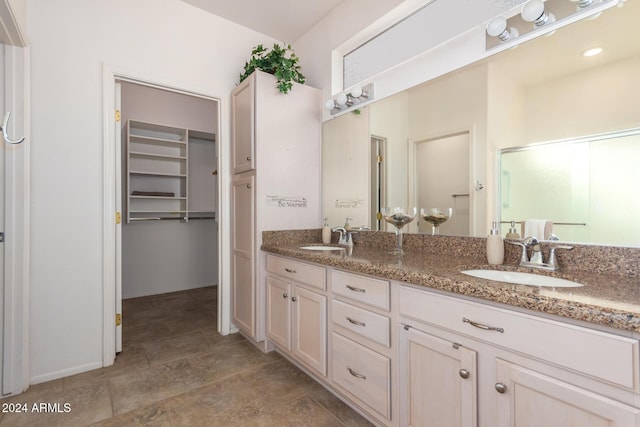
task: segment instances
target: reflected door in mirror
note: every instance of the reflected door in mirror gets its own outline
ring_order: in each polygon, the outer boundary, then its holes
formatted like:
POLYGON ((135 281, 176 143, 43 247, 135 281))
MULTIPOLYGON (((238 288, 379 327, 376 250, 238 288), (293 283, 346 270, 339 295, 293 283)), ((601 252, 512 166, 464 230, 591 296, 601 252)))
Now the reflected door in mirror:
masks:
MULTIPOLYGON (((440 233, 447 235, 469 236, 470 230, 469 148, 470 136, 467 132, 419 141, 415 143, 415 183, 416 203, 419 208, 453 208, 453 214, 451 218, 440 226, 440 233)), ((432 225, 421 219, 418 223, 418 231, 422 233, 432 233, 432 225)))

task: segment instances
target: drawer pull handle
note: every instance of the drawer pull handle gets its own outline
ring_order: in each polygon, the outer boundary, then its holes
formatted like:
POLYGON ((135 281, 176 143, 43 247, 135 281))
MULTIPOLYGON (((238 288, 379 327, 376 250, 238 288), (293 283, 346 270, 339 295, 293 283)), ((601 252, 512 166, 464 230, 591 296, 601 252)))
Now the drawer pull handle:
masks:
POLYGON ((295 274, 297 273, 296 270, 291 269, 287 268, 285 268, 285 271, 289 273, 295 274))
POLYGON ((473 326, 477 328, 489 331, 495 331, 500 333, 504 333, 504 329, 499 327, 494 327, 485 325, 471 320, 466 318, 461 319, 464 323, 468 323, 473 326))
POLYGON ((500 383, 496 383, 495 386, 496 391, 502 394, 506 392, 507 388, 504 384, 500 383))
POLYGON ((464 379, 466 379, 468 378, 470 374, 468 370, 464 369, 460 369, 459 372, 460 377, 464 379))
POLYGON ((351 368, 347 367, 348 372, 353 376, 360 379, 366 380, 367 378, 365 375, 361 374, 358 373, 352 370, 351 368))
POLYGON ((366 327, 366 323, 364 322, 358 321, 351 318, 347 316, 346 319, 347 320, 351 323, 355 325, 366 327))
POLYGON ((365 289, 361 288, 354 287, 350 285, 348 285, 347 283, 346 288, 352 291, 357 292, 365 293, 366 291, 365 289))

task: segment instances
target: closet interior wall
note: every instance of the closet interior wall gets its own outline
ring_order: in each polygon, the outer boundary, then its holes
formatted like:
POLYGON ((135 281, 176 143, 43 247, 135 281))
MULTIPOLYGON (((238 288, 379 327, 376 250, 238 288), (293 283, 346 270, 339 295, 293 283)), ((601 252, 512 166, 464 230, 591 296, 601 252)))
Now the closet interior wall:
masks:
MULTIPOLYGON (((123 221, 122 238, 122 295, 124 299, 216 285, 218 276, 218 220, 208 219, 193 219, 188 221, 168 220, 123 221)), ((127 209, 127 121, 132 120, 182 128, 215 134, 217 143, 219 130, 217 101, 164 90, 128 82, 121 83, 122 160, 122 207, 127 209)), ((217 160, 214 153, 207 173, 213 173, 217 168, 217 160)), ((190 163, 202 168, 203 159, 199 158, 190 163)), ((215 180, 212 180, 212 192, 216 195, 215 180)))

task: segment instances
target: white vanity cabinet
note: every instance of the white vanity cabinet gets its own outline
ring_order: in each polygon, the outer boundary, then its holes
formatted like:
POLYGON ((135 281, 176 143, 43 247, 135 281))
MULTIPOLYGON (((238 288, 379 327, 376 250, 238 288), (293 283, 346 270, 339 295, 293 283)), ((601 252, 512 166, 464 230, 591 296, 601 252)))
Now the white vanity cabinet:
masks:
POLYGON ((514 427, 545 427, 551 425, 640 426, 638 383, 638 341, 634 339, 442 295, 402 286, 399 292, 400 335, 400 379, 401 425, 443 425, 417 421, 433 417, 432 399, 439 399, 439 406, 453 408, 451 415, 460 413, 460 417, 447 421, 446 425, 514 427))
POLYGON ((399 365, 401 373, 400 425, 430 427, 448 426, 453 427, 477 427, 477 383, 478 379, 476 362, 477 352, 472 348, 468 348, 459 342, 443 339, 408 325, 402 327, 399 340, 399 365))
POLYGON ((325 272, 324 268, 279 257, 267 255, 267 269, 268 275, 266 279, 267 293, 267 336, 270 341, 307 367, 324 377, 327 372, 326 354, 327 350, 327 298, 325 288, 325 272))
POLYGON ((266 255, 260 252, 263 231, 318 228, 321 223, 321 139, 322 98, 320 90, 296 83, 288 94, 278 92, 275 76, 257 70, 233 90, 231 96, 232 125, 231 144, 232 161, 231 226, 231 293, 234 325, 259 348, 266 350, 266 255))
POLYGON ((389 281, 340 271, 332 270, 330 278, 332 297, 330 313, 331 325, 331 352, 330 356, 331 370, 331 381, 340 391, 385 425, 392 425, 392 383, 393 359, 390 310, 391 304, 391 289, 389 281))

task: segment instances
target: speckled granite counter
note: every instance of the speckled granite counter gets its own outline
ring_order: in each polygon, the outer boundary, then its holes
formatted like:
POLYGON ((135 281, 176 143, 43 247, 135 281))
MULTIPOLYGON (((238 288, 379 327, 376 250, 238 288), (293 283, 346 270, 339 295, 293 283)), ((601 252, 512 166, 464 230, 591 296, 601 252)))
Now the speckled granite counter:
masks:
POLYGON ((517 267, 518 249, 506 246, 505 265, 497 268, 555 276, 583 283, 584 287, 572 288, 541 288, 532 286, 516 285, 475 278, 462 274, 459 270, 490 268, 485 262, 484 239, 440 236, 407 235, 404 244, 405 254, 401 256, 390 255, 389 251, 393 246, 393 233, 370 232, 362 233, 349 256, 344 250, 332 251, 301 250, 299 245, 320 242, 320 230, 304 230, 295 232, 264 232, 262 247, 264 251, 330 266, 357 273, 367 274, 411 284, 570 318, 640 333, 640 276, 637 270, 640 266, 640 250, 633 248, 600 247, 576 245, 571 257, 565 254, 560 264, 574 268, 564 267, 561 273, 547 272, 517 267))

